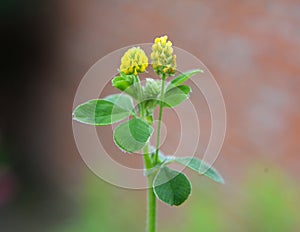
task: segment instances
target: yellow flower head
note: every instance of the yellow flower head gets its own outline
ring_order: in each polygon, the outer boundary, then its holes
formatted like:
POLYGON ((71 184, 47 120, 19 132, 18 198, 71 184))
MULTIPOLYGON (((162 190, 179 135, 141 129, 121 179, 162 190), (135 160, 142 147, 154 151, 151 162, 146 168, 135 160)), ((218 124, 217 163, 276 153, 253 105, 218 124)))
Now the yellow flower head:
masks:
POLYGON ((172 41, 168 41, 168 37, 166 36, 161 36, 163 37, 156 38, 154 43, 152 47, 151 60, 152 58, 152 66, 155 72, 159 75, 165 75, 170 76, 176 73, 176 55, 173 55, 172 41))
POLYGON ((148 65, 148 59, 144 51, 139 47, 133 47, 128 50, 125 53, 121 59, 120 72, 121 72, 128 75, 132 74, 136 75, 139 73, 145 72, 146 69, 148 65))

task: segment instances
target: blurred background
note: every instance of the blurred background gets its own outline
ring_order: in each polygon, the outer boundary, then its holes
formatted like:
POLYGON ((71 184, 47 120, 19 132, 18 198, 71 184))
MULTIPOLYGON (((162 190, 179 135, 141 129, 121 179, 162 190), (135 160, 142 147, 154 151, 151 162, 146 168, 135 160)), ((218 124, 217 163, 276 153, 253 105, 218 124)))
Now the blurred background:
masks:
MULTIPOLYGON (((96 0, 81 1, 59 0, 5 0, 0 2, 1 12, 1 79, 0 92, 1 96, 0 133, 0 232, 26 231, 35 232, 55 232, 144 231, 146 192, 121 189, 108 184, 97 177, 88 169, 80 157, 73 138, 71 114, 74 95, 82 77, 97 60, 118 48, 137 43, 152 42, 155 37, 167 34, 176 46, 186 50, 198 57, 212 72, 223 93, 228 115, 226 140, 220 155, 214 165, 222 174, 226 181, 225 185, 221 186, 187 171, 193 182, 193 194, 183 206, 174 208, 159 203, 159 231, 238 231, 291 232, 300 231, 300 221, 298 211, 300 204, 300 159, 299 155, 300 119, 300 2, 296 0, 211 1, 205 0, 166 1, 96 0)), ((164 150, 177 145, 178 141, 171 136, 167 138, 164 150)), ((101 135, 106 145, 116 152, 111 136, 101 135)), ((169 111, 164 117, 167 126, 172 124, 172 115, 169 111)), ((202 98, 201 93, 196 92, 191 96, 192 102, 202 98)))

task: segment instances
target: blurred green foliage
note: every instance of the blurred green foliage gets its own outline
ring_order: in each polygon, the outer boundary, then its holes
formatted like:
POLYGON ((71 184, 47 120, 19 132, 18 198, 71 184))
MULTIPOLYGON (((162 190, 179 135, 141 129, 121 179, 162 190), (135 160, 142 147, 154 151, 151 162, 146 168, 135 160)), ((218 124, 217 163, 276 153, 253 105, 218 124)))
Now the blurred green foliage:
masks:
POLYGON ((254 171, 257 170, 262 170, 263 168, 256 167, 249 175, 249 179, 246 183, 245 189, 242 191, 246 193, 244 205, 243 216, 246 220, 245 226, 248 231, 277 232, 290 231, 288 232, 300 231, 300 224, 298 210, 300 205, 299 198, 299 190, 297 185, 281 171, 274 168, 265 169, 264 174, 254 171))
POLYGON ((145 205, 139 205, 135 198, 139 191, 131 191, 115 187, 101 180, 97 177, 93 175, 89 175, 86 180, 83 187, 82 201, 81 208, 74 221, 70 221, 68 226, 61 230, 57 230, 60 232, 88 232, 131 231, 143 231, 144 223, 139 223, 144 221, 146 213, 145 205))
MULTIPOLYGON (((227 231, 264 232, 289 232, 300 231, 300 226, 299 217, 297 213, 299 206, 299 189, 297 183, 292 180, 283 170, 275 167, 269 167, 267 171, 263 166, 255 166, 242 178, 240 183, 220 185, 211 182, 205 178, 191 178, 194 186, 192 196, 182 207, 172 207, 160 205, 160 218, 158 222, 159 231, 168 232, 196 231, 215 232, 227 231)), ((113 232, 124 231, 137 232, 144 231, 144 225, 146 206, 144 202, 146 195, 143 191, 130 191, 114 187, 100 180, 94 176, 88 176, 83 187, 82 204, 76 219, 63 229, 58 230, 58 232, 113 232)))

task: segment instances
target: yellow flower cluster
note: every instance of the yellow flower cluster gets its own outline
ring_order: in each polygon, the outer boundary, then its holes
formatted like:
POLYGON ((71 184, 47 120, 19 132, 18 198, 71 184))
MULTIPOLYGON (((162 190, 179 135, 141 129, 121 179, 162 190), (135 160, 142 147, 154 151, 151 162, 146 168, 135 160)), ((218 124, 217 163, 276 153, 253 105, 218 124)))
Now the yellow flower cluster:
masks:
POLYGON ((145 71, 148 66, 148 59, 144 51, 139 47, 133 47, 126 51, 125 53, 121 59, 120 72, 121 72, 128 75, 132 74, 136 75, 139 73, 145 72, 145 71))
POLYGON ((176 55, 173 55, 173 50, 171 41, 168 41, 168 37, 167 36, 163 36, 155 39, 155 42, 152 47, 151 60, 152 58, 152 66, 154 70, 157 74, 161 76, 162 75, 170 76, 176 73, 176 55))

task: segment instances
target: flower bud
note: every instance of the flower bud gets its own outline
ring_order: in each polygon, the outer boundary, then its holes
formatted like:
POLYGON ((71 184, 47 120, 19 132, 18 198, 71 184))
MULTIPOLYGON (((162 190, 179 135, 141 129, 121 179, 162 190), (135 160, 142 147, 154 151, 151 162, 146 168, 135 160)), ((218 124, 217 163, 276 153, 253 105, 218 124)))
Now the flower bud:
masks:
POLYGON ((155 80, 151 78, 146 78, 146 83, 144 89, 144 95, 146 99, 149 99, 156 98, 160 92, 161 88, 161 81, 159 80, 155 80))

